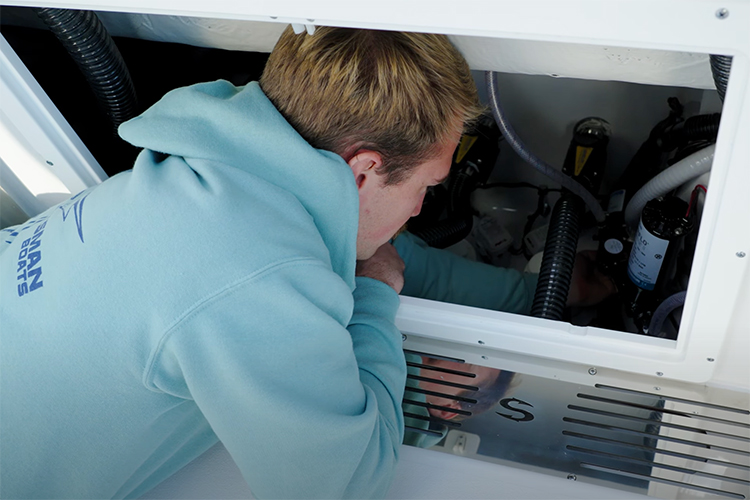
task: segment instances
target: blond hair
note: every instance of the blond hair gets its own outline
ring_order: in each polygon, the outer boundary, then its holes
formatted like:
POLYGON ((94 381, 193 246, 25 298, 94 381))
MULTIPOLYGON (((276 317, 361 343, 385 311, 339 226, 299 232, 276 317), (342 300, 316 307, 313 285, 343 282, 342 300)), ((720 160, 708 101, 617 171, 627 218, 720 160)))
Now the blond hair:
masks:
POLYGON ((411 167, 437 156, 437 144, 454 134, 460 133, 465 125, 474 121, 482 111, 468 64, 444 35, 319 27, 313 35, 295 35, 289 27, 282 35, 270 56, 260 80, 263 91, 292 126, 314 147, 335 152, 343 156, 352 154, 361 149, 370 149, 381 154, 387 184, 394 184, 405 180, 411 167))

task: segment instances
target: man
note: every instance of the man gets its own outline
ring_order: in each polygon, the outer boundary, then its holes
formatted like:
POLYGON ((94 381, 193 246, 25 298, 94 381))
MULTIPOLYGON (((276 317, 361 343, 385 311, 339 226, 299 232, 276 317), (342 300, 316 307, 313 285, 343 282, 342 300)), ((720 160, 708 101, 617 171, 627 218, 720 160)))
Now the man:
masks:
POLYGON ((3 498, 116 498, 140 496, 221 439, 257 498, 383 497, 389 486, 403 435, 402 399, 406 371, 399 334, 394 325, 404 264, 387 241, 419 209, 426 189, 447 177, 453 151, 464 125, 480 113, 471 74, 460 55, 443 36, 319 28, 313 36, 284 32, 260 81, 238 89, 223 80, 175 90, 139 117, 120 127, 122 138, 144 149, 131 171, 124 172, 17 227, 4 231, 0 256, 1 319, 0 494, 3 498))
MULTIPOLYGON (((406 372, 400 334, 393 324, 405 273, 438 265, 460 266, 403 237, 396 241, 407 267, 388 241, 421 206, 426 189, 448 176, 453 151, 464 127, 481 113, 467 63, 443 36, 318 28, 313 36, 285 31, 270 57, 260 82, 237 88, 223 80, 174 90, 141 116, 120 126, 120 136, 143 150, 133 168, 3 233, 0 251, 0 363, 0 495, 4 498, 136 498, 222 440, 257 498, 380 497, 388 490, 403 435, 402 401, 406 372)), ((526 308, 529 278, 508 270, 498 288, 505 291, 494 305, 507 310, 526 308)))

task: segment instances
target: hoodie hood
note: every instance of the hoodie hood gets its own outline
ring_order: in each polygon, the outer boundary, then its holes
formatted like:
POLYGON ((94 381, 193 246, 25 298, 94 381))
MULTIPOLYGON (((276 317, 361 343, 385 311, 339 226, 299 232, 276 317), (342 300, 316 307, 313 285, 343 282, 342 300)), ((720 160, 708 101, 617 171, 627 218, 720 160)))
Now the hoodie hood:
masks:
POLYGON ((118 131, 120 136, 133 145, 169 155, 192 159, 216 161, 248 172, 293 194, 311 215, 330 253, 334 271, 354 289, 354 270, 356 263, 356 241, 359 200, 355 181, 351 169, 342 158, 334 153, 313 148, 293 129, 263 93, 258 83, 254 82, 239 88, 226 81, 221 80, 173 90, 141 115, 121 125, 118 131))

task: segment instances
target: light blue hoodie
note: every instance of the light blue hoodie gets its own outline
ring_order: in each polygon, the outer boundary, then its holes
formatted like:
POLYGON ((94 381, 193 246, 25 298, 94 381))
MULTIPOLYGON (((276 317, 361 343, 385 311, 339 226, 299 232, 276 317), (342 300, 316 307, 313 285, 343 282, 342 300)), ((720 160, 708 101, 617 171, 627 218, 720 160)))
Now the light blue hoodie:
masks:
MULTIPOLYGON (((395 240, 394 245, 407 265, 404 274, 405 284, 401 294, 422 298, 513 313, 528 314, 531 308, 538 275, 530 273, 522 273, 513 269, 495 267, 490 265, 461 258, 449 252, 432 248, 419 238, 409 233, 404 233, 395 240)), ((414 446, 428 448, 439 443, 448 429, 438 421, 431 422, 418 417, 405 416, 406 429, 404 443, 414 446)), ((409 390, 419 386, 419 381, 409 378, 406 382, 406 399, 426 403, 425 395, 409 390)), ((428 418, 430 414, 425 407, 405 402, 402 406, 404 413, 428 418)), ((406 361, 414 363, 422 363, 420 356, 406 353, 406 361)), ((420 369, 410 364, 407 369, 410 375, 420 375, 420 369)))
POLYGON ((394 240, 394 246, 406 264, 404 275, 405 284, 400 294, 404 295, 518 314, 528 314, 532 306, 538 275, 534 273, 523 273, 511 268, 500 268, 491 265, 462 258, 450 252, 430 247, 421 239, 409 233, 404 233, 394 240))
POLYGON ((393 327, 399 296, 382 282, 354 276, 359 199, 350 167, 336 154, 313 149, 285 121, 254 82, 241 89, 220 81, 174 90, 144 114, 120 127, 122 138, 144 149, 131 172, 124 172, 17 227, 0 232, 0 444, 0 495, 4 498, 101 498, 138 497, 221 440, 234 458, 255 496, 291 498, 379 497, 387 492, 403 435, 402 398, 406 371, 399 332, 393 327))

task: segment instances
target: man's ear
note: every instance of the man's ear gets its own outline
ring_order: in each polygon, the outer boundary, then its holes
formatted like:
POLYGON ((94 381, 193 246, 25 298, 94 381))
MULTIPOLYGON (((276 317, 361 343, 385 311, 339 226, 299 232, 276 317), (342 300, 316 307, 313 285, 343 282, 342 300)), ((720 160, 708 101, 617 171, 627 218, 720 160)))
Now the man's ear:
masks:
POLYGON ((365 193, 371 188, 379 186, 381 174, 379 173, 382 166, 382 158, 380 154, 374 151, 368 150, 358 150, 347 162, 354 175, 358 190, 361 194, 365 193))

